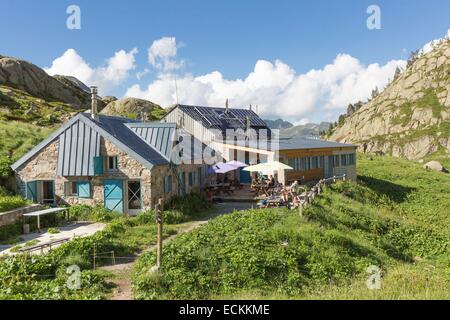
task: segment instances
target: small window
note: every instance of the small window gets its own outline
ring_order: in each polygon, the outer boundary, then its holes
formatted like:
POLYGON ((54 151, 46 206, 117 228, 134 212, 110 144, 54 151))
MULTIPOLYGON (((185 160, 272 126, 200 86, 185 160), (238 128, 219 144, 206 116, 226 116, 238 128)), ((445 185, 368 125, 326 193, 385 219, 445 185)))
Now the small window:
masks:
POLYGON ((349 165, 355 165, 355 154, 350 154, 349 157, 349 165))
POLYGON ((107 165, 108 171, 117 171, 118 169, 118 161, 117 156, 111 156, 107 157, 107 165))
POLYGON ((189 172, 188 177, 189 185, 191 188, 194 184, 194 176, 193 172, 189 172))
POLYGON ((76 196, 78 195, 78 191, 77 182, 75 181, 68 181, 70 182, 65 182, 65 195, 68 196, 76 196))
POLYGON ((341 155, 341 166, 347 166, 347 155, 341 155))
POLYGON ((167 193, 171 192, 172 190, 172 181, 171 176, 165 176, 164 179, 164 192, 167 193))
POLYGON ((65 196, 69 196, 83 198, 90 198, 92 197, 91 190, 91 183, 88 181, 68 181, 70 182, 65 182, 64 189, 65 187, 65 196))

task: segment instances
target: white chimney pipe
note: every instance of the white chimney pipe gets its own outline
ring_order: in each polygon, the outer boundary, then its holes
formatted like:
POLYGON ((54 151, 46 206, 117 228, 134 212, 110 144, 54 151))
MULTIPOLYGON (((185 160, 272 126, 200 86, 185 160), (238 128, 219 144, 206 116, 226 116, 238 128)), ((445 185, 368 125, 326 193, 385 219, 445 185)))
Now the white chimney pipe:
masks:
POLYGON ((94 120, 98 120, 97 99, 97 96, 98 90, 96 86, 91 86, 91 118, 94 120))

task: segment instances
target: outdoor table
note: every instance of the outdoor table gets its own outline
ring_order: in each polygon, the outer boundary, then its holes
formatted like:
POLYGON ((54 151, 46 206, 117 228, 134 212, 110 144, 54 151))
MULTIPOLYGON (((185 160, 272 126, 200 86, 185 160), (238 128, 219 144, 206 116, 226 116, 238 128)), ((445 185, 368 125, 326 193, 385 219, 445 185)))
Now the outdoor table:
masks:
POLYGON ((38 232, 40 232, 40 217, 46 215, 50 214, 67 210, 69 208, 49 208, 51 209, 47 209, 29 213, 23 214, 24 217, 37 217, 37 224, 38 232))

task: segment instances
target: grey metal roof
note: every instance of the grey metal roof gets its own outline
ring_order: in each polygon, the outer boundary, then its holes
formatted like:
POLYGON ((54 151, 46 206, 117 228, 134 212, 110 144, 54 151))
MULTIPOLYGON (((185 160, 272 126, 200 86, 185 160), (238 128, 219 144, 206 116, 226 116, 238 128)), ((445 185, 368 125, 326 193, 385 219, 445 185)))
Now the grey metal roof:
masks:
POLYGON ((62 149, 58 154, 58 174, 62 174, 71 176, 76 175, 92 175, 92 164, 90 159, 100 153, 99 146, 99 137, 101 136, 109 140, 119 148, 148 168, 152 168, 155 165, 164 165, 169 164, 169 160, 157 150, 143 140, 132 130, 126 125, 140 122, 126 118, 101 115, 98 115, 98 120, 93 120, 90 114, 86 113, 79 113, 58 129, 47 138, 35 147, 11 166, 13 170, 17 170, 21 166, 29 160, 43 148, 59 137, 62 149))
POLYGON ((164 165, 170 162, 158 151, 148 144, 126 125, 140 122, 126 118, 101 115, 98 115, 98 120, 91 119, 91 114, 83 113, 82 115, 96 125, 97 128, 104 137, 109 139, 128 154, 145 165, 151 168, 154 165, 164 165))
POLYGON ((176 125, 175 123, 145 123, 127 123, 126 125, 147 143, 155 149, 168 160, 170 159, 170 155, 173 147, 175 135, 176 125))
POLYGON ((67 127, 59 136, 59 140, 57 170, 57 174, 61 176, 93 176, 94 174, 93 158, 100 155, 100 134, 89 126, 84 122, 79 120, 67 127))
POLYGON ((299 138, 293 138, 289 139, 279 139, 279 150, 284 150, 307 149, 326 148, 349 147, 356 147, 355 145, 349 144, 339 143, 330 141, 326 141, 317 139, 299 138))
POLYGON ((249 118, 251 128, 268 128, 267 125, 254 111, 246 109, 229 108, 227 113, 225 108, 224 108, 184 105, 177 105, 177 107, 194 119, 201 122, 206 128, 219 129, 223 131, 227 129, 236 129, 240 128, 246 130, 246 125, 247 117, 249 118))

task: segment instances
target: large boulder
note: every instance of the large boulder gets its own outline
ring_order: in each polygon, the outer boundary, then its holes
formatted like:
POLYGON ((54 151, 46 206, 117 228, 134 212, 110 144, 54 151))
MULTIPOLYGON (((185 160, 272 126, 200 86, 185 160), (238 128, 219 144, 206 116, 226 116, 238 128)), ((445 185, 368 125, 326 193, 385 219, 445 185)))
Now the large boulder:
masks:
POLYGON ((440 172, 447 172, 447 170, 443 167, 441 163, 437 161, 431 161, 427 163, 423 166, 426 169, 428 169, 440 172))

